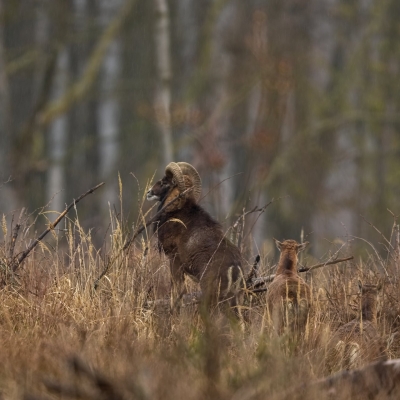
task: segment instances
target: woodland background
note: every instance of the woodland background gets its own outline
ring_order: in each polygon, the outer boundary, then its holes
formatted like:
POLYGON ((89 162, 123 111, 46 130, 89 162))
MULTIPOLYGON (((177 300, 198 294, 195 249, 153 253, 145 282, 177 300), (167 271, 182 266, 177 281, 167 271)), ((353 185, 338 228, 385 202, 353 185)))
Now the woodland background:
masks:
POLYGON ((122 184, 124 217, 135 220, 146 185, 153 175, 158 179, 169 161, 189 161, 197 168, 203 180, 204 207, 219 220, 232 222, 242 210, 264 205, 273 198, 277 199, 258 220, 253 231, 255 241, 258 246, 271 237, 299 239, 301 230, 313 244, 312 253, 329 246, 331 241, 357 237, 376 242, 379 236, 363 217, 385 233, 389 233, 394 219, 386 209, 399 214, 400 170, 400 24, 400 2, 396 0, 99 0, 0 0, 0 212, 9 216, 24 206, 31 213, 40 213, 39 222, 54 220, 67 203, 101 181, 107 182, 104 188, 79 206, 80 219, 86 228, 96 228, 94 235, 103 238, 110 212, 120 209, 119 173, 122 184))

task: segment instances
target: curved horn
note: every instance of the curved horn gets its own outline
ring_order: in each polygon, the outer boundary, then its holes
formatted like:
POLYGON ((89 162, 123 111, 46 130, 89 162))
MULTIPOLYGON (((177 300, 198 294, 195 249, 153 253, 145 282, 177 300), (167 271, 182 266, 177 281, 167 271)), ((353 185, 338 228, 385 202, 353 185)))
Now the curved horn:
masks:
POLYGON ((186 189, 185 184, 185 183, 182 171, 180 167, 177 163, 171 162, 166 166, 165 173, 171 173, 176 181, 178 186, 179 192, 181 193, 186 189))
POLYGON ((202 187, 202 184, 201 179, 197 171, 191 164, 184 162, 179 162, 177 163, 181 170, 183 174, 189 176, 189 177, 192 182, 193 186, 192 195, 196 202, 200 199, 202 187))

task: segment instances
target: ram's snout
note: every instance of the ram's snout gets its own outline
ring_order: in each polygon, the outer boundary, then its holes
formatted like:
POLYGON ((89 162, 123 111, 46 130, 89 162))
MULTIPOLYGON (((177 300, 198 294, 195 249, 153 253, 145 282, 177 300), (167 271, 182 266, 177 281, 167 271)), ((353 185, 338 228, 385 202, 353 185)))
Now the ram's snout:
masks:
POLYGON ((148 201, 159 201, 160 199, 160 197, 156 195, 155 194, 151 188, 147 193, 147 195, 146 196, 148 201))

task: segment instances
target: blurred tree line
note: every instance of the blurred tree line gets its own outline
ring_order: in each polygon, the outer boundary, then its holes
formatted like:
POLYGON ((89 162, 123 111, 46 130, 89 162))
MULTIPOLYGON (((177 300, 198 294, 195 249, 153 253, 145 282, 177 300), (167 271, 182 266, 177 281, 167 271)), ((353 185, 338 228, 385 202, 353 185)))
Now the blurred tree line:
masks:
MULTIPOLYGON (((203 180, 204 206, 220 220, 233 221, 244 207, 262 206, 273 198, 277 199, 255 225, 253 232, 259 245, 264 238, 299 238, 301 229, 315 242, 354 235, 372 241, 376 232, 363 220, 362 215, 389 235, 393 220, 387 209, 399 213, 400 171, 400 143, 399 124, 400 86, 398 78, 400 63, 400 3, 395 0, 331 0, 322 2, 313 0, 27 0, 0 0, 0 194, 0 212, 6 214, 24 206, 32 211, 48 204, 48 210, 60 211, 74 198, 102 180, 107 181, 106 189, 80 205, 80 215, 89 228, 107 225, 109 207, 119 209, 118 172, 121 177, 125 210, 134 219, 147 182, 153 175, 160 176, 168 161, 188 161, 198 168, 203 180)), ((250 215, 248 227, 252 226, 256 215, 250 215)))

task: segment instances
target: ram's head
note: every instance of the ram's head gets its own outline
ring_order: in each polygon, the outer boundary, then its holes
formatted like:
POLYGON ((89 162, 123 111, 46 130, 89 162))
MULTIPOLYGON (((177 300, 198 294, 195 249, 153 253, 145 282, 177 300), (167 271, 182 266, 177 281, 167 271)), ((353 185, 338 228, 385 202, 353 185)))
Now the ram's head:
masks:
POLYGON ((201 193, 201 179, 195 168, 191 165, 185 162, 180 162, 176 163, 172 162, 166 166, 164 177, 155 183, 151 189, 147 193, 147 199, 150 201, 158 201, 162 204, 167 204, 176 197, 190 188, 193 188, 186 193, 169 208, 173 209, 182 207, 186 199, 190 198, 196 202, 199 200, 201 193))

